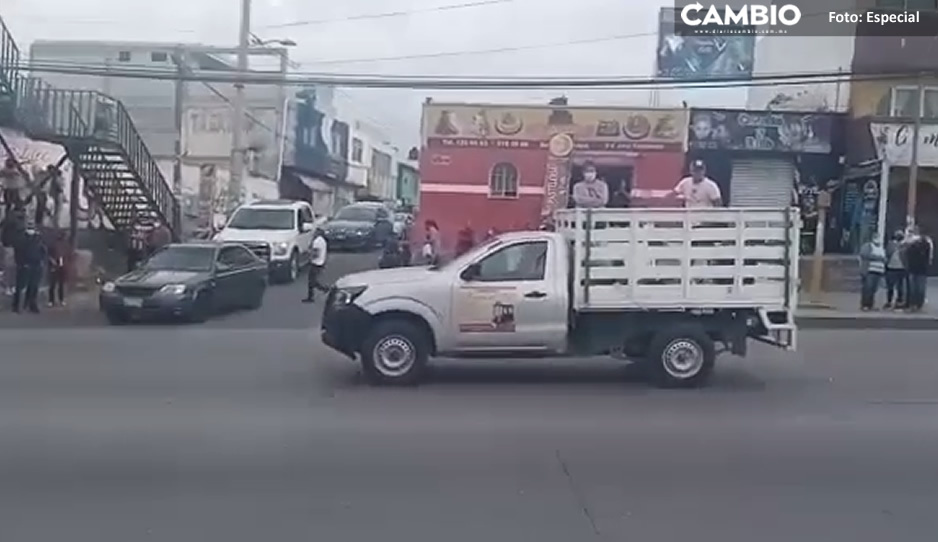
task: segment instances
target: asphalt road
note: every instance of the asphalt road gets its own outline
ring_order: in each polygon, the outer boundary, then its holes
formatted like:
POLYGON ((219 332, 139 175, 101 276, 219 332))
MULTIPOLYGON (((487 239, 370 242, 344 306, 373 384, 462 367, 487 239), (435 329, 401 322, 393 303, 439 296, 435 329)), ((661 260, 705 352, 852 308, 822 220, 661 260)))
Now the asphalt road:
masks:
POLYGON ((363 384, 355 365, 323 348, 303 322, 314 322, 322 306, 300 305, 301 286, 274 287, 262 311, 232 315, 204 325, 0 331, 0 539, 4 542, 99 542, 148 540, 174 542, 444 540, 450 542, 595 540, 761 542, 801 540, 898 542, 934 540, 938 531, 938 361, 938 335, 931 332, 806 331, 796 355, 757 347, 748 360, 723 360, 711 388, 691 391, 652 390, 614 362, 586 360, 563 362, 446 362, 436 365, 427 384, 411 389, 372 389, 363 384))

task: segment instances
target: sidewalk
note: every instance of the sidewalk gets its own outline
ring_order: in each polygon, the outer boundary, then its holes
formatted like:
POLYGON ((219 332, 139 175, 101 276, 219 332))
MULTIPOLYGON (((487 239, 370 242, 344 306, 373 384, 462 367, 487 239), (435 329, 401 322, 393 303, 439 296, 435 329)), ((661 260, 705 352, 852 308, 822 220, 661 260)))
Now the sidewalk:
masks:
POLYGON ((101 325, 103 321, 98 310, 98 303, 97 290, 72 292, 66 297, 66 307, 47 307, 47 289, 43 288, 40 293, 40 314, 34 314, 24 310, 21 314, 16 314, 11 311, 11 297, 5 292, 0 292, 0 330, 23 328, 72 327, 92 326, 101 325))
POLYGON ((859 309, 859 293, 835 292, 827 292, 823 294, 822 302, 816 305, 811 303, 806 293, 801 294, 801 303, 796 316, 799 325, 805 328, 838 329, 885 329, 908 330, 938 330, 938 278, 931 278, 929 281, 926 305, 921 313, 908 313, 903 311, 883 310, 882 307, 885 302, 885 292, 881 289, 877 294, 876 304, 877 310, 866 312, 859 309))

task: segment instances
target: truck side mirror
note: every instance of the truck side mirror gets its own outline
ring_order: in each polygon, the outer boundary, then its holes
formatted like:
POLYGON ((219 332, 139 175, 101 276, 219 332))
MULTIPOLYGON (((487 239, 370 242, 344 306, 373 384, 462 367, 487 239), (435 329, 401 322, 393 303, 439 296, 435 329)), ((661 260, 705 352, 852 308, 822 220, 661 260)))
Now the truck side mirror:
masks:
POLYGON ((461 274, 461 279, 468 282, 473 281, 477 279, 481 276, 481 265, 478 263, 473 263, 466 268, 461 274))

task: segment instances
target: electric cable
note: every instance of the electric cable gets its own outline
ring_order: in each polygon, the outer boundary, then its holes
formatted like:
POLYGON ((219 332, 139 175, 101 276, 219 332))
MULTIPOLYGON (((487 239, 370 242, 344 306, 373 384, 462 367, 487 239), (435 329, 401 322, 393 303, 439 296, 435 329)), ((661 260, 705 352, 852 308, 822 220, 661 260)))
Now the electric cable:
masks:
POLYGON ((600 76, 586 77, 522 77, 514 78, 483 76, 372 75, 313 72, 296 72, 284 78, 279 72, 251 72, 241 75, 236 69, 201 71, 190 74, 182 74, 164 68, 132 67, 115 69, 113 66, 67 62, 34 62, 10 67, 11 69, 26 72, 102 76, 121 78, 172 81, 179 80, 215 83, 312 86, 317 85, 369 88, 448 89, 473 90, 551 88, 715 88, 799 85, 806 83, 831 83, 851 81, 883 80, 932 75, 936 70, 911 71, 907 69, 887 70, 883 69, 870 72, 843 71, 794 72, 753 75, 749 77, 711 77, 703 79, 665 80, 656 78, 600 76))

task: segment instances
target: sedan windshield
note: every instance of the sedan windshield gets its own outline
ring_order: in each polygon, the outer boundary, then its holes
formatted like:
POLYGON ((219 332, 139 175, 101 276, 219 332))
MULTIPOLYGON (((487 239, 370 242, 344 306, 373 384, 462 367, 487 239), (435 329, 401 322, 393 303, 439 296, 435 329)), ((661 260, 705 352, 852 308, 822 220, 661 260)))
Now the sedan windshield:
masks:
POLYGON ((244 208, 238 210, 227 226, 229 228, 238 229, 261 230, 289 230, 294 228, 294 214, 292 210, 269 209, 258 209, 244 208))
POLYGON ((153 270, 191 271, 196 272, 211 271, 216 251, 212 247, 198 246, 168 246, 154 255, 143 265, 144 269, 153 270))
POLYGON ((374 222, 376 218, 377 212, 375 209, 366 207, 345 207, 339 211, 335 217, 336 220, 341 220, 357 222, 374 222))

